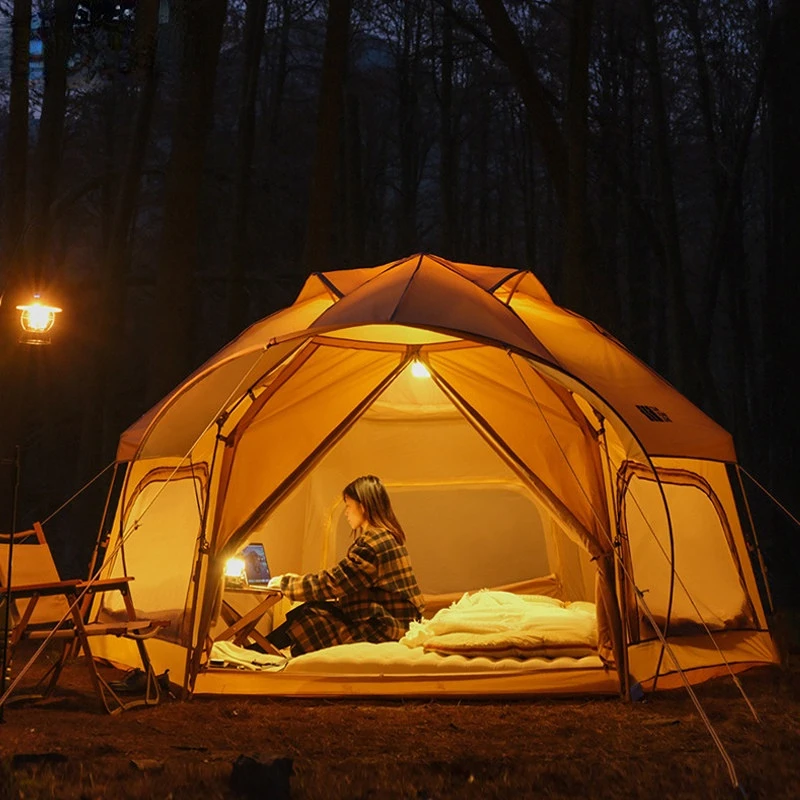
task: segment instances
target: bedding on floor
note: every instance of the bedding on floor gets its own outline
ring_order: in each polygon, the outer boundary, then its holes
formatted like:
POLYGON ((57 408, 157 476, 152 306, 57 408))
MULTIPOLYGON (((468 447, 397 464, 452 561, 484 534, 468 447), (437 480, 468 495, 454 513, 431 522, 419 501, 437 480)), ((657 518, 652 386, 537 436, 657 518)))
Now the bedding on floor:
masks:
POLYGON ((563 656, 577 658, 596 654, 597 642, 596 608, 591 602, 565 602, 555 598, 541 595, 518 595, 501 591, 481 590, 473 593, 467 593, 449 607, 438 611, 431 619, 413 623, 401 642, 409 648, 418 648, 443 655, 460 655, 468 657, 508 658, 555 658, 563 656))
POLYGON ((346 644, 327 648, 287 660, 258 654, 228 642, 215 642, 211 652, 209 666, 237 668, 241 670, 300 673, 324 673, 332 670, 353 674, 375 674, 387 675, 509 671, 568 667, 593 668, 603 666, 596 652, 597 634, 594 604, 587 602, 566 602, 542 595, 518 595, 501 591, 482 590, 466 594, 428 620, 414 623, 400 642, 346 644))
POLYGON ((571 657, 564 655, 557 657, 535 657, 527 658, 491 656, 468 656, 427 651, 420 647, 410 648, 398 642, 372 643, 361 642, 335 646, 312 652, 280 662, 275 657, 262 655, 230 643, 214 643, 208 665, 210 669, 231 669, 236 671, 279 673, 298 676, 307 675, 376 676, 436 676, 470 674, 495 674, 544 671, 570 669, 574 670, 603 669, 603 664, 597 655, 571 657))

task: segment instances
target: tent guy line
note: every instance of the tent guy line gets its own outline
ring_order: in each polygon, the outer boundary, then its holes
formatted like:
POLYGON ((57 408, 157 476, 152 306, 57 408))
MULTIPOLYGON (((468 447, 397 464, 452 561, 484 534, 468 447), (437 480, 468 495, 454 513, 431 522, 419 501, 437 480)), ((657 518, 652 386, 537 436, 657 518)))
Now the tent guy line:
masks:
MULTIPOLYGON (((671 484, 667 501, 661 479, 676 459, 685 471, 699 470, 724 493, 724 512, 738 523, 721 466, 736 459, 729 435, 593 323, 555 305, 531 272, 461 264, 419 253, 383 266, 311 275, 294 305, 251 326, 123 435, 118 456, 130 461, 126 492, 145 491, 152 464, 176 464, 177 445, 202 438, 192 457, 207 465, 220 440, 203 435, 210 399, 219 407, 243 368, 252 366, 250 351, 276 341, 262 378, 228 406, 217 434, 226 441, 221 478, 212 478, 201 526, 213 540, 211 557, 183 546, 195 559, 193 574, 205 581, 203 609, 185 606, 178 597, 157 601, 203 626, 213 623, 216 561, 247 537, 320 525, 327 531, 330 522, 297 520, 288 525, 272 522, 320 477, 319 463, 334 464, 374 419, 383 435, 403 427, 408 411, 382 411, 412 389, 392 353, 414 347, 446 392, 419 405, 418 417, 425 430, 436 431, 428 409, 449 409, 487 442, 486 459, 499 457, 523 478, 543 519, 574 525, 575 542, 596 558, 603 607, 614 611, 614 570, 608 524, 596 525, 608 510, 604 497, 613 497, 613 474, 604 476, 602 460, 629 468, 618 453, 640 454, 658 480, 654 493, 635 471, 623 477, 633 491, 619 511, 637 515, 626 523, 642 527, 638 536, 653 541, 652 515, 681 504, 688 514, 702 513, 706 552, 729 546, 714 510, 701 495, 671 484), (507 351, 525 352, 526 390, 526 404, 541 392, 538 418, 553 416, 549 441, 564 439, 565 452, 584 459, 585 485, 553 461, 562 458, 551 444, 542 452, 532 437, 530 414, 511 393, 507 367, 496 371, 496 358, 507 351), (586 416, 600 410, 613 427, 615 448, 602 455, 586 416), (319 432, 297 436, 308 423, 319 432), (656 415, 642 413, 642 403, 656 415)), ((739 583, 740 561, 724 559, 716 588, 704 588, 702 574, 675 577, 657 565, 637 565, 636 578, 660 583, 647 604, 656 620, 671 619, 673 585, 683 586, 693 598, 680 606, 682 629, 670 628, 670 636, 690 636, 692 620, 707 638, 708 621, 697 618, 711 591, 725 642, 724 654, 735 654, 736 670, 770 655, 765 624, 746 596, 757 588, 748 571, 739 583), (751 630, 739 650, 730 651, 738 629, 751 630)), ((656 680, 642 661, 660 653, 647 643, 654 634, 634 619, 633 640, 616 653, 635 655, 631 673, 640 684, 656 680)), ((391 463, 378 469, 389 482, 412 490, 418 476, 393 476, 391 463)), ((130 519, 143 519, 141 502, 118 507, 123 532, 130 519)), ((492 478, 506 468, 475 462, 476 476, 492 478)), ((570 596, 587 596, 573 568, 570 596)), ((604 627, 603 642, 622 641, 623 632, 604 627)), ((693 656, 691 667, 715 674, 714 667, 693 656)), ((197 522, 175 516, 171 531, 197 522)), ((432 461, 415 471, 424 485, 432 461)), ((196 505, 200 484, 186 484, 196 505)), ((716 655, 728 673, 733 660, 716 655)), ((442 458, 440 451, 414 459, 442 458)), ((171 496, 182 493, 179 479, 171 496)), ((452 469, 435 472, 443 480, 452 469)), ((137 564, 145 554, 129 554, 137 564)), ((533 560, 530 569, 547 571, 533 560)), ((137 578, 149 568, 142 561, 137 578)), ((195 631, 200 646, 205 632, 195 631)))
MULTIPOLYGON (((598 524, 612 546, 616 561, 636 593, 640 603, 665 651, 669 656, 681 678, 683 685, 721 756, 725 764, 734 789, 741 789, 733 761, 686 676, 683 667, 668 642, 647 603, 644 592, 638 587, 626 566, 619 557, 609 530, 604 522, 595 512, 598 524)), ((760 722, 758 715, 744 689, 718 645, 702 615, 673 565, 672 573, 685 590, 706 631, 707 635, 722 658, 756 722, 760 722)), ((523 375, 519 372, 520 377, 556 444, 580 490, 584 491, 582 484, 543 412, 537 398, 532 393, 523 375)), ((648 527, 666 559, 672 562, 648 521, 648 527)), ((509 358, 514 362, 513 354, 509 353, 509 358)), ((665 501, 665 512, 669 514, 668 508, 665 501)), ((634 502, 638 505, 638 500, 632 495, 634 502)), ((608 453, 609 459, 613 461, 608 453)))
POLYGON ((738 465, 740 470, 771 500, 772 500, 795 525, 800 530, 800 521, 778 500, 750 473, 742 466, 738 465))
MULTIPOLYGON (((683 590, 697 615, 709 639, 727 667, 729 673, 756 721, 760 722, 757 712, 717 642, 707 622, 674 563, 674 559, 668 554, 647 517, 635 494, 631 492, 630 497, 640 512, 653 539, 671 567, 671 574, 683 590)), ((646 591, 638 586, 626 565, 618 555, 618 549, 605 520, 592 508, 598 525, 612 547, 616 562, 630 584, 639 597, 644 608, 649 611, 644 595, 646 591)), ((558 449, 575 480, 579 490, 583 492, 584 488, 573 466, 551 427, 535 395, 531 392, 527 382, 520 371, 520 378, 528 391, 531 400, 536 406, 558 449)), ((622 465, 614 461, 606 446, 601 444, 611 464, 619 471, 622 465)), ((649 613, 650 620, 657 635, 661 634, 660 626, 656 624, 653 614, 649 613)), ((660 478, 651 462, 650 467, 655 480, 660 486, 660 478)), ((669 508, 661 486, 664 502, 664 512, 669 520, 669 508)), ((682 672, 682 666, 673 655, 676 668, 682 672)), ((514 362, 514 354, 508 353, 510 359, 514 362)), ((658 637, 666 645, 662 635, 658 637)))
POLYGON ((742 471, 746 474, 764 494, 792 520, 796 527, 800 528, 800 524, 777 499, 752 477, 744 468, 736 464, 736 474, 740 491, 747 514, 750 530, 754 540, 755 550, 757 555, 765 593, 770 612, 774 613, 775 609, 767 575, 766 565, 762 553, 754 520, 742 478, 742 471))
MULTIPOLYGON (((28 672, 60 628, 72 614, 73 610, 81 604, 86 596, 100 579, 104 567, 101 563, 86 582, 83 589, 66 609, 51 631, 42 639, 41 643, 8 686, 0 698, 0 707, 4 704, 28 672)), ((216 418, 199 434, 198 438, 187 451, 181 461, 172 471, 172 475, 167 478, 148 504, 142 511, 139 517, 133 520, 119 538, 113 549, 105 554, 105 558, 113 558, 138 528, 142 517, 154 505, 160 494, 179 471, 183 463, 188 460, 191 464, 191 454, 198 441, 215 422, 216 418)), ((55 511, 48 516, 44 523, 50 520, 107 471, 118 463, 116 459, 107 465, 55 511)), ((237 386, 219 410, 220 415, 238 387, 237 386)), ((250 370, 255 368, 257 361, 250 370)))
MULTIPOLYGON (((640 512, 651 535, 667 562, 672 567, 671 575, 683 590, 696 613, 709 639, 721 658, 755 720, 760 722, 757 712, 715 638, 707 622, 684 581, 682 576, 674 565, 674 560, 665 549, 634 492, 630 492, 630 497, 640 512)), ((654 629, 666 648, 666 643, 644 597, 645 591, 638 586, 623 561, 618 557, 618 549, 605 522, 593 507, 592 509, 599 526, 612 546, 617 564, 638 596, 643 607, 647 612, 654 629)), ((541 416, 581 492, 585 491, 574 468, 548 422, 535 395, 531 392, 528 384, 521 372, 520 377, 541 416)), ((664 514, 670 519, 669 507, 657 471, 648 457, 647 460, 654 478, 659 485, 664 502, 664 514)), ((615 463, 604 442, 601 445, 610 463, 619 471, 622 467, 622 463, 615 463)), ((682 667, 672 652, 669 653, 677 670, 683 672, 682 667)), ((514 355, 509 352, 509 356, 514 362, 514 355)))
MULTIPOLYGON (((732 436, 598 326, 555 303, 533 273, 510 268, 470 265, 420 253, 385 265, 310 275, 294 304, 248 327, 122 434, 116 456, 127 472, 115 499, 103 577, 136 576, 136 605, 146 617, 171 620, 149 648, 159 673, 166 669, 187 694, 452 697, 539 694, 621 694, 678 688, 779 660, 767 621, 731 470, 737 459, 732 436), (292 659, 280 673, 244 673, 208 664, 203 655, 209 644, 227 633, 219 605, 237 600, 221 583, 225 557, 249 542, 263 542, 273 572, 310 572, 329 567, 344 551, 351 535, 333 498, 347 481, 366 471, 379 475, 391 489, 431 620, 460 597, 482 597, 481 591, 583 609, 593 633, 565 652, 539 631, 523 652, 501 656, 417 648, 410 642, 345 645, 292 659), (411 370, 414 359, 428 370, 411 370)), ((109 637, 97 643, 97 653, 119 665, 130 664, 130 647, 109 637)), ((103 598, 92 607, 92 619, 114 618, 113 598, 103 598)), ((288 610, 281 603, 260 620, 265 632, 288 610)), ((509 645, 499 626, 490 634, 506 651, 509 645)))
POLYGON ((110 469, 116 466, 118 462, 113 460, 99 471, 98 473, 91 478, 70 497, 40 522, 44 526, 61 512, 65 508, 70 505, 73 501, 91 486, 96 481, 104 475, 110 469))

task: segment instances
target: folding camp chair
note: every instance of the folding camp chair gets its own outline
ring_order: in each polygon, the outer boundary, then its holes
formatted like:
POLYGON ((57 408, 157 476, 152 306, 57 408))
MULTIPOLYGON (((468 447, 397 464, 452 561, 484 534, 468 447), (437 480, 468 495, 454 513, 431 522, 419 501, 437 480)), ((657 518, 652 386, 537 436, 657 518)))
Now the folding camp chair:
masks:
POLYGON ((16 645, 23 640, 59 639, 63 644, 60 656, 36 685, 33 691, 14 695, 12 699, 45 699, 51 696, 67 660, 83 651, 93 687, 107 712, 113 714, 134 706, 158 704, 160 698, 159 687, 144 641, 157 634, 169 621, 137 619, 130 593, 130 577, 89 581, 60 579, 40 523, 34 523, 33 529, 15 534, 0 534, 0 604, 10 599, 10 630, 6 633, 9 651, 6 655, 8 663, 16 645), (99 673, 90 648, 90 637, 98 635, 124 636, 136 641, 144 673, 143 691, 140 696, 123 698, 99 673), (112 591, 121 592, 126 614, 122 621, 86 623, 86 615, 93 596, 112 591), (12 568, 10 588, 6 578, 10 547, 12 568))

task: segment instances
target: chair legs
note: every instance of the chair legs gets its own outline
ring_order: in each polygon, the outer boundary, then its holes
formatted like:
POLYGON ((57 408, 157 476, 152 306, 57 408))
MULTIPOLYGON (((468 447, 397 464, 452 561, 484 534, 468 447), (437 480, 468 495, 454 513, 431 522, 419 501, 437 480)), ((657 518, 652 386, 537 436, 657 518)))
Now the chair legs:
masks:
POLYGON ((135 697, 121 697, 119 691, 112 688, 109 682, 99 674, 96 664, 89 647, 88 638, 83 641, 84 651, 92 682, 96 692, 108 713, 113 715, 134 707, 156 705, 160 702, 161 694, 157 677, 154 671, 145 647, 142 641, 136 639, 145 678, 144 683, 144 691, 135 697))
MULTIPOLYGON (((33 694, 26 689, 14 695, 12 700, 27 699, 46 700, 53 693, 67 660, 78 655, 83 651, 92 687, 108 713, 115 714, 125 709, 142 705, 156 705, 160 700, 159 685, 144 642, 169 624, 166 620, 137 619, 129 588, 130 576, 86 583, 76 579, 61 581, 19 585, 10 590, 14 601, 28 600, 20 611, 9 641, 10 652, 22 639, 33 640, 57 638, 64 642, 60 655, 35 684, 33 694), (99 674, 90 646, 90 636, 114 635, 135 640, 145 682, 135 697, 122 697, 115 687, 99 674), (128 618, 120 622, 85 622, 84 597, 110 591, 120 591, 124 599, 128 618), (42 598, 58 599, 65 610, 61 619, 53 623, 53 627, 39 619, 32 623, 37 605, 42 598)), ((23 668, 17 680, 21 679, 32 662, 23 668)), ((37 659, 42 653, 42 647, 36 653, 33 660, 37 659)))

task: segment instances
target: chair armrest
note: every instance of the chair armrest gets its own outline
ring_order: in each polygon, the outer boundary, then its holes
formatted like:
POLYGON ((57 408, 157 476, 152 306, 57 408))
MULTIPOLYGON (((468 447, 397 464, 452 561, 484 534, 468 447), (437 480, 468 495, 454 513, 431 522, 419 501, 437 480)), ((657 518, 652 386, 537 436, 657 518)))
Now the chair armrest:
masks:
POLYGON ((169 620, 161 620, 141 619, 110 622, 96 622, 85 625, 85 629, 88 635, 98 635, 102 634, 120 636, 132 639, 146 639, 157 635, 160 630, 169 626, 169 620))
MULTIPOLYGON (((75 594, 82 582, 77 579, 62 581, 12 586, 10 590, 11 599, 27 598, 35 595, 46 596, 75 594)), ((0 590, 0 594, 4 595, 8 594, 8 589, 4 588, 0 590)))
POLYGON ((130 576, 114 578, 102 579, 92 581, 81 581, 79 588, 86 591, 88 593, 92 593, 125 589, 134 578, 130 576))

